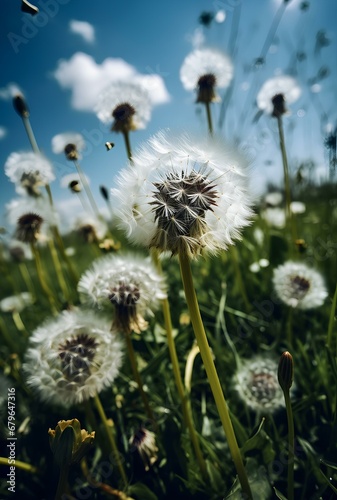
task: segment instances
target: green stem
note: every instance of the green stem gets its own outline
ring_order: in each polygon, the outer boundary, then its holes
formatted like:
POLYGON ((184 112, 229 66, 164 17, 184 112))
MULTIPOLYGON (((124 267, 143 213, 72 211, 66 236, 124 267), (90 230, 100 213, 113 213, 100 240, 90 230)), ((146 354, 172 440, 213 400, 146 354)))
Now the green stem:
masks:
MULTIPOLYGON (((205 460, 204 460, 197 435, 194 425, 192 411, 189 397, 185 392, 183 383, 180 371, 178 358, 175 345, 173 334, 172 322, 168 298, 162 300, 162 307, 166 332, 167 336, 167 341, 173 372, 178 393, 181 402, 184 422, 189 434, 199 467, 204 478, 207 476, 205 460)), ((162 274, 162 270, 157 251, 152 251, 152 258, 160 274, 162 274)))
POLYGON ((247 311, 251 311, 251 305, 248 299, 248 298, 242 276, 239 264, 238 254, 237 250, 235 246, 230 246, 229 251, 231 256, 234 269, 235 277, 240 291, 247 311))
MULTIPOLYGON (((337 303, 337 282, 332 303, 329 319, 328 329, 327 338, 327 344, 330 349, 332 349, 332 345, 333 329, 335 321, 335 315, 337 303)), ((337 349, 337 343, 336 345, 336 349, 337 349)), ((336 350, 336 355, 337 355, 337 351, 336 350)))
POLYGON ((68 303, 70 305, 72 304, 68 288, 66 282, 64 278, 63 272, 57 253, 54 243, 52 239, 48 239, 48 244, 50 252, 54 266, 57 278, 59 284, 65 299, 68 303))
POLYGON ((33 302, 35 302, 36 298, 36 294, 33 283, 32 281, 26 265, 24 262, 20 262, 19 265, 19 269, 22 277, 32 297, 33 302))
POLYGON ((64 245, 63 240, 57 226, 52 226, 51 229, 59 250, 61 254, 62 258, 66 264, 69 272, 75 284, 77 285, 79 278, 67 254, 66 254, 64 245))
POLYGON ((123 132, 124 141, 127 154, 127 156, 130 161, 132 161, 132 153, 131 146, 130 142, 129 133, 130 132, 127 131, 123 132))
POLYGON ((186 254, 180 253, 180 269, 187 303, 189 310, 194 331, 200 351, 203 362, 222 424, 228 443, 229 447, 238 475, 242 490, 247 499, 252 499, 252 495, 239 447, 237 442, 224 395, 213 360, 212 355, 204 328, 194 287, 189 258, 186 254))
POLYGON ((12 313, 12 315, 13 321, 18 331, 24 333, 25 336, 28 336, 25 326, 23 323, 20 315, 19 312, 14 310, 12 313))
POLYGON ((291 203, 291 195, 289 175, 289 171, 284 135, 282 117, 277 115, 278 130, 279 134, 279 140, 282 158, 282 162, 283 166, 285 187, 286 205, 286 219, 288 223, 288 226, 290 226, 292 242, 291 247, 291 254, 295 253, 294 252, 294 248, 295 242, 297 238, 297 234, 294 217, 293 216, 290 205, 291 203))
POLYGON ((126 474, 122 463, 120 459, 120 455, 114 438, 113 432, 110 426, 109 426, 105 412, 98 395, 94 396, 94 401, 102 422, 103 426, 113 454, 114 464, 116 464, 120 473, 125 489, 128 485, 128 482, 126 474))
POLYGON ((57 315, 57 309, 56 304, 53 293, 50 289, 46 281, 44 272, 39 253, 37 249, 34 244, 35 243, 31 243, 31 250, 35 260, 36 267, 37 273, 41 286, 43 290, 47 296, 53 315, 57 315))
POLYGON ((139 391, 143 402, 146 414, 151 421, 151 422, 155 423, 155 418, 152 410, 149 404, 148 398, 144 390, 143 385, 140 374, 138 370, 137 362, 134 349, 132 343, 131 334, 126 333, 125 336, 128 354, 133 376, 138 386, 139 391))
POLYGON ((78 161, 74 159, 74 163, 81 181, 81 182, 86 193, 93 212, 97 218, 100 218, 100 214, 95 201, 92 194, 88 183, 86 177, 82 171, 82 170, 78 161))
POLYGON ((66 494, 68 479, 70 465, 65 463, 61 466, 60 471, 59 479, 57 489, 55 496, 55 500, 62 500, 64 492, 66 494))
POLYGON ((294 500, 294 460, 295 456, 294 451, 294 425, 292 409, 289 392, 289 390, 284 391, 284 395, 287 415, 288 429, 288 472, 287 476, 288 486, 288 500, 294 500))
POLYGON ((207 118, 208 128, 210 135, 213 135, 213 127, 211 111, 210 104, 209 102, 205 102, 206 112, 207 118))
MULTIPOLYGON (((38 472, 38 468, 28 463, 17 460, 15 460, 15 467, 25 471, 33 474, 37 474, 38 472)), ((8 462, 8 458, 4 457, 0 457, 0 465, 5 465, 9 466, 8 462)))
POLYGON ((31 126, 29 118, 25 116, 23 116, 22 119, 28 138, 32 148, 35 153, 40 153, 39 148, 36 141, 34 133, 31 126))

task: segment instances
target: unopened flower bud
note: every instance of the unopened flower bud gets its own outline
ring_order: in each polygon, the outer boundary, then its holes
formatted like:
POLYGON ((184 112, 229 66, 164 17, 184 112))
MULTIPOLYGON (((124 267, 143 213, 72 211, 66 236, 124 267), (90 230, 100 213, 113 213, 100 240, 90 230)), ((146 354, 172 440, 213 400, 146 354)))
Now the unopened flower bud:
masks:
POLYGON ((280 93, 281 94, 276 94, 272 99, 273 109, 272 116, 277 117, 275 118, 280 117, 287 112, 287 110, 285 104, 285 99, 284 95, 280 93))
POLYGON ((291 354, 287 351, 284 351, 280 358, 278 369, 278 378, 279 384, 284 392, 288 392, 292 385, 293 381, 293 359, 291 354))
POLYGON ((60 467, 65 464, 71 464, 80 462, 91 446, 95 438, 95 432, 88 433, 85 429, 81 429, 80 423, 77 419, 67 420, 68 421, 63 420, 57 423, 55 430, 49 429, 48 433, 50 437, 50 445, 56 461, 60 467))
POLYGON ((18 94, 13 97, 13 105, 15 110, 19 115, 22 118, 28 118, 29 116, 29 110, 24 98, 21 94, 18 94))
POLYGON ((103 198, 107 201, 109 200, 109 194, 108 190, 105 186, 101 185, 100 187, 100 191, 103 198))
POLYGON ((71 161, 77 160, 79 157, 77 146, 74 144, 70 144, 70 143, 65 146, 64 151, 65 154, 67 159, 71 161))
POLYGON ((70 182, 68 186, 73 193, 77 193, 81 192, 81 187, 79 181, 75 180, 74 180, 70 182))

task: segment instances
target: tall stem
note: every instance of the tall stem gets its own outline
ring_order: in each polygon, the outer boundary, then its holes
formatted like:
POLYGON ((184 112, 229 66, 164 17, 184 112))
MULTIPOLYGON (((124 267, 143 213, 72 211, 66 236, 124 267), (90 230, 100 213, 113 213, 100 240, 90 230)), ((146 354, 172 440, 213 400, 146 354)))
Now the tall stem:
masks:
POLYGON ((47 296, 53 314, 57 316, 57 309, 56 304, 53 293, 50 289, 45 278, 45 274, 43 268, 38 250, 37 249, 34 244, 35 243, 31 243, 31 250, 35 260, 36 267, 37 273, 41 286, 43 290, 47 296))
POLYGON ((284 395, 287 415, 288 431, 288 472, 287 476, 288 486, 288 500, 294 500, 294 457, 295 459, 294 450, 294 425, 292 409, 289 392, 289 390, 284 391, 284 395))
POLYGON ((96 217, 100 218, 100 214, 98 210, 98 208, 92 194, 88 183, 86 177, 83 173, 79 163, 77 160, 73 160, 79 176, 82 184, 87 195, 89 202, 94 213, 96 217))
POLYGON ((25 116, 23 116, 22 119, 28 138, 32 148, 35 153, 39 153, 39 148, 36 141, 35 136, 30 123, 29 117, 25 116))
POLYGON ((212 117, 211 113, 210 102, 205 102, 206 112, 207 117, 208 129, 211 136, 213 133, 213 128, 212 117))
POLYGON ((286 205, 286 217, 288 224, 290 227, 292 242, 291 248, 291 252, 293 255, 295 242, 297 238, 297 234, 294 217, 291 211, 291 195, 288 163, 284 135, 283 127, 282 116, 277 116, 278 129, 279 135, 279 140, 282 158, 282 162, 283 166, 285 187, 286 205))
POLYGON ((19 269, 22 277, 26 285, 28 290, 32 297, 32 299, 35 303, 36 298, 36 294, 33 283, 32 281, 26 265, 25 262, 19 262, 19 269))
POLYGON ((129 133, 130 132, 127 131, 123 132, 124 141, 127 154, 127 156, 130 161, 132 161, 132 153, 131 146, 130 142, 129 133))
POLYGON ((239 288, 247 311, 251 311, 251 306, 250 302, 249 302, 241 272, 239 264, 238 255, 238 254, 237 250, 235 246, 230 246, 229 252, 232 258, 232 261, 234 269, 235 277, 239 288))
POLYGON ((138 386, 139 391, 144 405, 145 411, 147 415, 151 422, 155 423, 155 418, 151 408, 149 404, 148 398, 144 390, 143 385, 140 374, 138 370, 137 362, 131 338, 131 334, 126 333, 125 336, 128 354, 131 367, 134 378, 138 386))
MULTIPOLYGON (((332 303, 329 319, 328 329, 327 338, 327 344, 330 349, 332 349, 332 345, 333 331, 335 320, 335 315, 337 303, 337 282, 332 303)), ((337 348, 337 343, 336 345, 336 350, 337 348)))
POLYGON ((68 288, 64 277, 63 272, 57 253, 54 243, 52 239, 48 239, 48 244, 53 263, 55 270, 58 282, 62 291, 65 300, 68 301, 68 304, 71 305, 71 299, 70 297, 68 288))
POLYGON ((179 256, 180 260, 180 269, 187 303, 190 313, 192 324, 208 379, 223 427, 228 443, 231 454, 237 471, 242 490, 247 499, 252 499, 252 495, 239 447, 237 442, 224 395, 222 389, 214 363, 201 317, 200 311, 194 287, 189 258, 186 254, 181 253, 179 256))
MULTIPOLYGON (((183 383, 180 371, 178 358, 175 345, 173 334, 172 322, 168 298, 162 300, 162 307, 166 332, 167 337, 167 341, 175 382, 182 407, 184 423, 188 430, 199 467, 204 478, 206 478, 207 473, 206 470, 206 466, 200 446, 196 431, 194 425, 192 411, 189 397, 185 392, 183 383)), ((157 251, 153 251, 151 255, 154 262, 160 274, 162 274, 162 270, 157 251)))
POLYGON ((60 473, 59 478, 57 489, 55 496, 55 500, 61 500, 64 498, 63 496, 67 489, 68 478, 69 472, 69 468, 70 468, 69 464, 63 464, 60 469, 60 473))
POLYGON ((105 412, 98 395, 94 396, 94 401, 99 414, 109 443, 113 454, 114 462, 117 466, 121 476, 125 489, 128 485, 128 482, 126 474, 122 463, 120 459, 120 455, 117 447, 111 427, 109 426, 105 412))

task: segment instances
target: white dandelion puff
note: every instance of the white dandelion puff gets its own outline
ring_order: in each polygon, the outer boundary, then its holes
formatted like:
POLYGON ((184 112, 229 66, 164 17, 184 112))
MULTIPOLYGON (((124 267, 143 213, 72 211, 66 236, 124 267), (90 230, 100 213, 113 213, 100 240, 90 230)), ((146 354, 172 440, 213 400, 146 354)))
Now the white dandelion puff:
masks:
POLYGON ((114 326, 126 332, 133 330, 139 332, 145 327, 144 316, 150 316, 159 307, 160 301, 166 297, 166 286, 163 278, 157 271, 150 260, 140 256, 128 254, 124 256, 111 255, 97 259, 92 265, 82 276, 78 285, 78 290, 83 303, 100 308, 111 304, 115 306, 114 326))
POLYGON ((284 264, 279 266, 274 270, 273 283, 277 296, 286 304, 291 307, 303 310, 315 308, 322 305, 328 294, 322 276, 315 270, 302 263, 289 261, 284 264))
POLYGON ((86 146, 85 141, 83 137, 80 133, 72 132, 66 132, 55 135, 52 139, 51 144, 53 153, 58 154, 65 153, 68 158, 68 154, 66 150, 67 146, 72 145, 78 154, 76 159, 80 159, 80 153, 84 150, 86 146))
POLYGON ((0 301, 0 310, 3 312, 12 312, 10 313, 16 312, 20 313, 22 311, 27 307, 33 303, 33 299, 32 295, 28 292, 21 292, 20 294, 12 296, 8 296, 0 301))
POLYGON ((162 252, 169 251, 173 254, 186 251, 190 256, 199 254, 204 250, 214 252, 221 249, 225 249, 240 237, 241 229, 250 223, 252 202, 247 192, 246 166, 247 162, 244 156, 232 148, 225 145, 222 139, 210 138, 193 138, 186 134, 173 135, 168 132, 160 132, 143 145, 133 157, 133 163, 118 176, 117 181, 118 188, 112 190, 112 196, 118 209, 115 214, 120 220, 120 225, 126 232, 129 238, 137 244, 157 248, 162 252))
POLYGON ((272 114, 275 113, 275 107, 280 110, 280 114, 286 113, 285 104, 293 104, 301 96, 301 89, 294 78, 286 75, 281 75, 267 80, 261 88, 257 96, 257 102, 258 108, 268 114, 272 114))
POLYGON ((131 130, 144 129, 150 119, 152 107, 149 95, 147 91, 141 83, 133 83, 126 81, 119 81, 111 84, 106 90, 101 93, 95 108, 97 116, 103 123, 109 123, 113 121, 112 130, 116 132, 127 132, 131 130))
POLYGON ((284 400, 282 390, 279 384, 277 375, 278 371, 278 363, 271 359, 265 358, 261 356, 255 356, 254 358, 245 360, 237 370, 233 380, 235 389, 243 402, 251 409, 259 414, 265 414, 274 412, 284 405, 284 400))
POLYGON ((55 179, 52 165, 49 160, 40 153, 30 152, 14 152, 7 159, 4 167, 5 173, 14 184, 15 182, 17 192, 22 193, 27 193, 33 196, 40 196, 39 187, 47 185, 55 179))
POLYGON ((34 331, 30 340, 30 345, 25 357, 24 370, 27 385, 37 392, 41 400, 67 406, 81 402, 93 397, 111 384, 118 375, 122 360, 122 344, 116 333, 110 330, 110 325, 103 319, 90 312, 77 310, 77 311, 64 311, 58 318, 47 321, 34 331))

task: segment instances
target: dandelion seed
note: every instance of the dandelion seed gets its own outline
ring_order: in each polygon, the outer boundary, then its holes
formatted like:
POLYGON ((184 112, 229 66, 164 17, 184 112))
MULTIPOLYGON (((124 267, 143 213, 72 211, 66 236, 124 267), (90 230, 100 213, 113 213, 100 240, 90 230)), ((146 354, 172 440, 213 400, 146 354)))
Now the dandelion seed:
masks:
POLYGON ((79 282, 78 289, 82 302, 92 306, 104 307, 110 303, 115 307, 114 328, 127 333, 134 331, 139 333, 148 326, 143 316, 151 316, 160 304, 160 300, 166 298, 165 285, 163 280, 149 260, 130 254, 123 257, 112 255, 97 259, 89 269, 84 273, 79 282))
POLYGON ((103 319, 90 312, 78 311, 65 311, 57 319, 47 321, 33 332, 25 360, 24 369, 27 385, 37 392, 42 400, 68 406, 78 403, 93 397, 111 384, 118 375, 122 360, 122 344, 114 332, 110 331, 110 325, 103 319))
POLYGON ((234 386, 241 400, 251 409, 260 414, 273 413, 284 405, 283 394, 278 382, 278 363, 271 359, 264 358, 260 356, 256 356, 249 360, 245 360, 237 371, 234 377, 234 386))
POLYGON ((328 294, 322 277, 318 272, 301 263, 289 261, 274 270, 273 282, 275 290, 278 296, 283 302, 291 307, 304 310, 318 307, 322 305, 328 294))
POLYGON ((195 139, 186 134, 177 136, 163 131, 150 139, 133 158, 133 165, 121 172, 117 180, 118 188, 111 191, 118 207, 116 214, 120 220, 120 224, 134 243, 156 248, 161 252, 170 251, 173 255, 183 251, 191 256, 199 254, 204 250, 214 252, 220 249, 225 249, 240 237, 240 230, 248 224, 252 214, 250 209, 251 203, 246 190, 246 159, 231 147, 227 147, 220 139, 205 138, 195 139))

